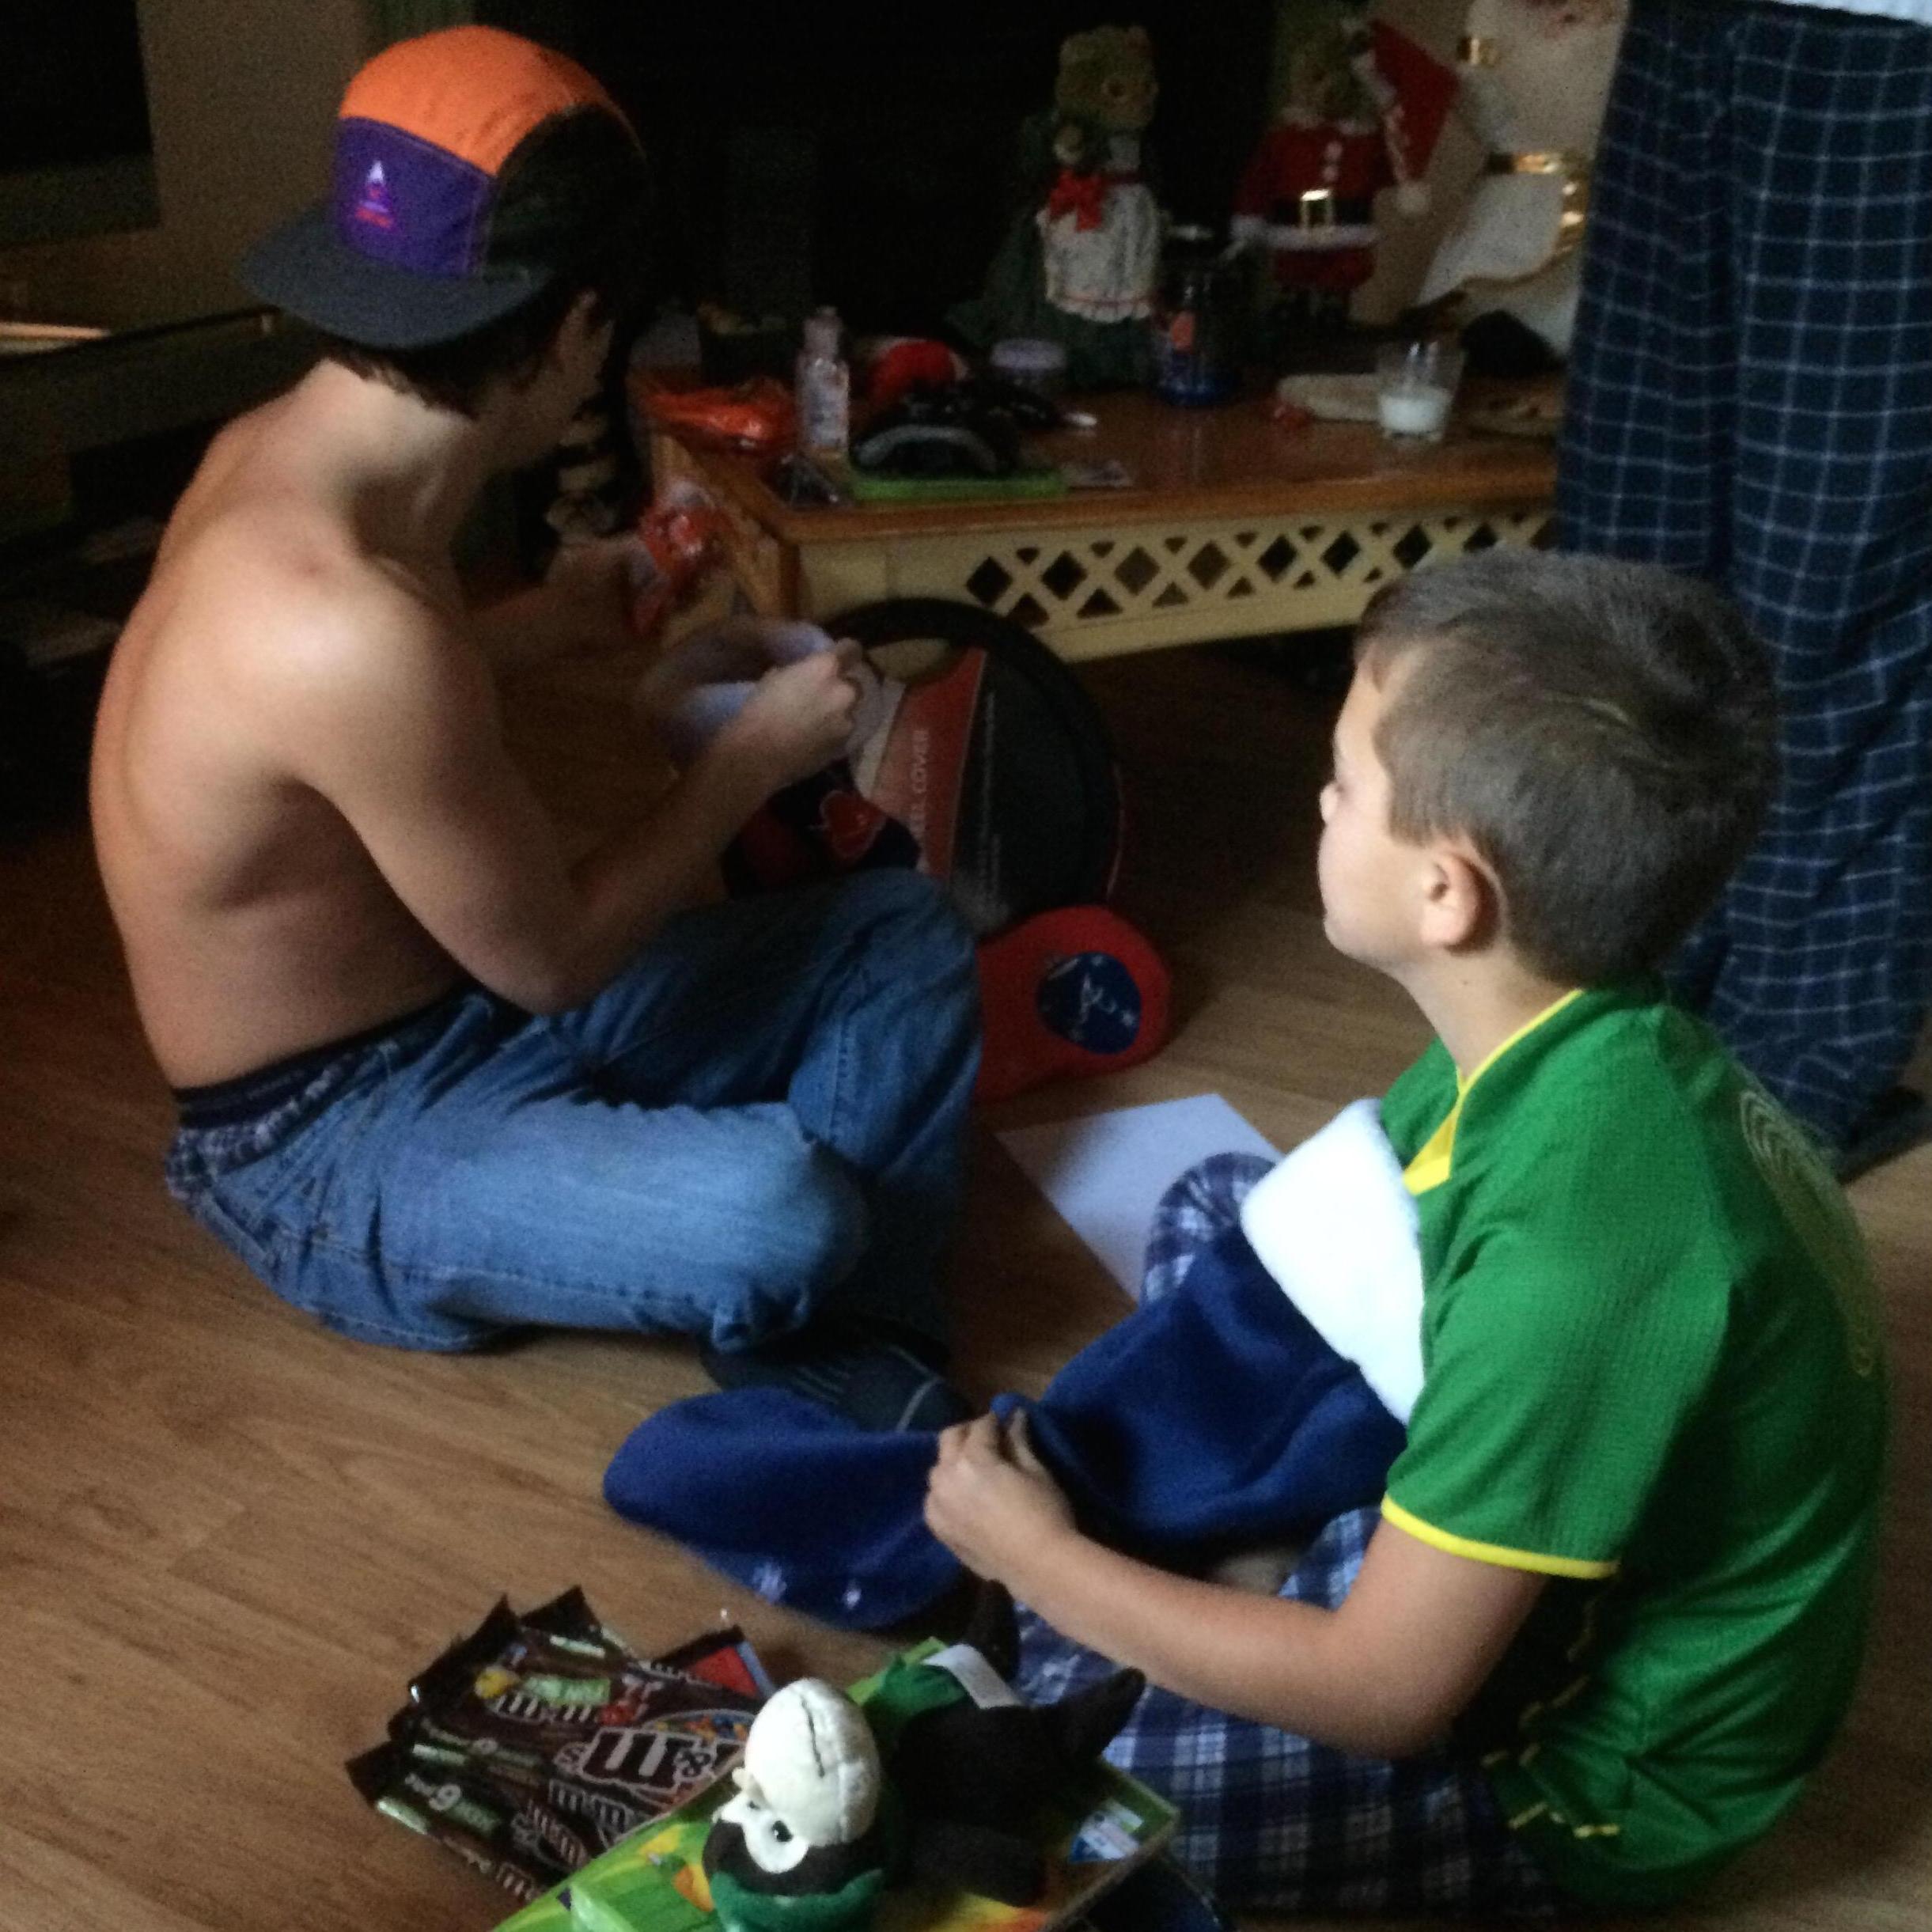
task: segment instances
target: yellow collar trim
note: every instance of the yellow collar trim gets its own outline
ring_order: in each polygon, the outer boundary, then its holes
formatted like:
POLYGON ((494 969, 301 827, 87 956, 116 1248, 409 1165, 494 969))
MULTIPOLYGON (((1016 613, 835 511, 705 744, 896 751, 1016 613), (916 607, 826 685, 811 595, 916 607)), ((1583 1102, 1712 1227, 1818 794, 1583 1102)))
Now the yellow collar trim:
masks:
POLYGON ((1464 1103, 1476 1082, 1510 1050, 1580 996, 1582 988, 1575 988, 1559 997, 1497 1045, 1468 1075, 1457 1074, 1457 1097, 1448 1115, 1404 1170, 1404 1180, 1411 1194, 1419 1195, 1445 1182, 1450 1176, 1455 1138, 1464 1103))

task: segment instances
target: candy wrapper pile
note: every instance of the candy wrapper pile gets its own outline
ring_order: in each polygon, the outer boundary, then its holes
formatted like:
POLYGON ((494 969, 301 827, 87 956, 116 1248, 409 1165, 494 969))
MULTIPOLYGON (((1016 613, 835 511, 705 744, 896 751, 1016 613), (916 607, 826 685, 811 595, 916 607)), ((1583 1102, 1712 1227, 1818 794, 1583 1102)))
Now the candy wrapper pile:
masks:
POLYGON ((349 1761, 347 1769, 358 1792, 377 1810, 443 1845, 520 1900, 534 1899, 638 1826, 669 1811, 713 1782, 737 1758, 753 1715, 772 1688, 753 1650, 735 1627, 703 1635, 652 1661, 642 1659, 597 1618, 578 1589, 521 1616, 502 1601, 474 1633, 453 1646, 415 1678, 382 1744, 349 1761))

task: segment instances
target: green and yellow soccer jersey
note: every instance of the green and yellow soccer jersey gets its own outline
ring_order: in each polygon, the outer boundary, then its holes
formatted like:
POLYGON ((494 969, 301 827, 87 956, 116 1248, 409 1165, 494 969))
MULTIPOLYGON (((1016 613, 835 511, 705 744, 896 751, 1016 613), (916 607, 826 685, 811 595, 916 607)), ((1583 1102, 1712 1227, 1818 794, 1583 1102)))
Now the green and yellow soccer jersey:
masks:
POLYGON ((1416 1194, 1424 1279, 1423 1385, 1384 1504, 1385 1519, 1440 1548, 1594 1585, 1563 1682, 1512 1715, 1511 1737, 1484 1760, 1504 1809, 1552 1875, 1583 1899, 1625 1907, 1669 1900, 1760 1834, 1796 1795, 1849 1701, 1866 1623, 1886 1422, 1877 1309, 1862 1243, 1843 1195, 1800 1130, 1737 1066, 1710 1032, 1642 984, 1573 994, 1513 1039, 1464 1083, 1438 1042, 1384 1101, 1383 1121, 1416 1194))

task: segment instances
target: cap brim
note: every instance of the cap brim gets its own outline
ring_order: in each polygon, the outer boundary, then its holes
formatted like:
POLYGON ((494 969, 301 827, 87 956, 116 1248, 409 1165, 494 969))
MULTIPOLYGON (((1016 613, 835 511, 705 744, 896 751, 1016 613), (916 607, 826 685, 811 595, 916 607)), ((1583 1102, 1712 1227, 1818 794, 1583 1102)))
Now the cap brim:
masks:
POLYGON ((504 269, 463 278, 425 276, 369 259, 343 244, 328 206, 319 203, 271 233, 248 253, 240 270, 243 283, 263 300, 340 339, 376 350, 405 350, 430 347, 466 335, 506 314, 542 290, 551 276, 537 269, 504 269))

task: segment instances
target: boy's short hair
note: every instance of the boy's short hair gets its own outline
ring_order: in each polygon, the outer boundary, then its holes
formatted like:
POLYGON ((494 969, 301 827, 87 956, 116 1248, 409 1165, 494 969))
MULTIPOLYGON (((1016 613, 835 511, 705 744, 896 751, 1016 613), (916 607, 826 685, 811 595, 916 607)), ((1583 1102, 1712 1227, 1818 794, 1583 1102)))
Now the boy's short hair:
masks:
POLYGON ((490 27, 449 28, 395 44, 366 62, 351 80, 338 114, 331 195, 260 241, 244 263, 243 278, 256 292, 319 328, 331 358, 436 403, 475 415, 491 382, 527 373, 548 349, 573 301, 588 290, 598 317, 621 316, 634 305, 642 278, 649 184, 641 151, 629 125, 600 84, 577 63, 522 37, 490 27))
POLYGON ((1707 585, 1657 567, 1600 558, 1499 549, 1396 580, 1372 600, 1356 635, 1357 663, 1381 687, 1400 672, 1376 732, 1376 749, 1391 779, 1390 830, 1404 839, 1465 836, 1496 875, 1504 900, 1505 936, 1526 962, 1554 982, 1594 985, 1658 967, 1708 907, 1756 835, 1777 778, 1777 704, 1768 661, 1732 604, 1707 585))

